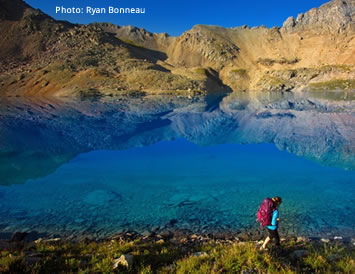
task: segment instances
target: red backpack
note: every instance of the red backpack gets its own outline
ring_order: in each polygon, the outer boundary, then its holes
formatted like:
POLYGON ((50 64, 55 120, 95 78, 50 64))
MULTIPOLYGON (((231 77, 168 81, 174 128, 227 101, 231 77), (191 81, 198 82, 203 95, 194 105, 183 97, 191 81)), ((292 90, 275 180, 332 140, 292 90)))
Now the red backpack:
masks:
POLYGON ((257 213, 257 218, 260 223, 260 227, 261 229, 266 226, 271 225, 273 210, 274 212, 273 206, 274 204, 271 198, 265 198, 261 204, 257 213))

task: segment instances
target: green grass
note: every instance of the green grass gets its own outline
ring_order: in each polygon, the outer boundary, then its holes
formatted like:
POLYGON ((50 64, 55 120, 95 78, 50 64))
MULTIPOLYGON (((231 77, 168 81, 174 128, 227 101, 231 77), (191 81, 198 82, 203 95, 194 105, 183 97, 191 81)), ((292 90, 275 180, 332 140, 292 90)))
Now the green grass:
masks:
POLYGON ((285 80, 274 76, 265 75, 258 81, 258 85, 263 89, 264 88, 268 89, 277 90, 281 89, 289 85, 289 82, 285 80))
POLYGON ((240 76, 241 77, 247 76, 247 70, 239 68, 240 69, 235 69, 231 70, 232 73, 240 76))
POLYGON ((334 65, 325 65, 320 67, 319 69, 324 72, 336 71, 345 72, 350 72, 354 69, 351 66, 343 64, 336 64, 334 65))
POLYGON ((119 266, 115 271, 121 273, 239 273, 244 270, 254 273, 355 273, 355 247, 338 244, 304 243, 298 243, 292 240, 283 243, 281 250, 271 246, 271 250, 266 252, 260 251, 254 242, 224 244, 212 241, 205 243, 173 244, 168 241, 159 241, 138 239, 133 241, 124 241, 110 240, 102 242, 70 242, 66 241, 33 243, 23 246, 14 247, 9 250, 0 250, 0 273, 112 273, 113 261, 123 254, 133 254, 133 265, 129 268, 119 266), (291 255, 294 250, 304 249, 309 252, 307 256, 296 258, 291 255), (41 259, 33 265, 25 264, 30 252, 41 259), (196 251, 206 252, 207 255, 198 257, 194 255, 196 251))
POLYGON ((345 80, 337 79, 339 80, 334 80, 322 82, 308 84, 311 91, 319 91, 332 90, 330 91, 337 90, 355 90, 355 80, 351 79, 345 80))
POLYGON ((202 68, 198 68, 194 69, 194 72, 201 75, 208 76, 208 70, 204 68, 200 67, 202 68))
POLYGON ((258 58, 256 62, 264 66, 272 66, 277 63, 278 64, 282 64, 282 65, 286 64, 290 65, 291 64, 295 64, 299 62, 300 60, 299 58, 295 57, 296 58, 285 59, 287 58, 282 58, 278 60, 277 59, 267 58, 258 58))
POLYGON ((126 39, 124 39, 120 38, 120 40, 127 44, 128 44, 135 47, 144 48, 143 46, 132 40, 126 39))

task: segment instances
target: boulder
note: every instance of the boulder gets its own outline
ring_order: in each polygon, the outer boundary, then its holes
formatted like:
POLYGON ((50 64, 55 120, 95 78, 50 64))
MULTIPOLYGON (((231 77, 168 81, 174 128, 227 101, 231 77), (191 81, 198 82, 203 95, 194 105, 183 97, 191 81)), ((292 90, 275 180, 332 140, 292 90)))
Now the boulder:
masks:
POLYGON ((309 241, 308 238, 301 236, 297 237, 296 243, 297 241, 297 243, 304 242, 308 242, 309 241))
POLYGON ((145 231, 141 234, 144 238, 148 238, 154 236, 155 233, 151 231, 145 231))
POLYGON ((14 233, 14 234, 11 239, 10 242, 19 242, 23 241, 28 234, 29 233, 23 232, 18 232, 14 233))
POLYGON ((164 231, 160 233, 160 236, 163 238, 168 239, 173 237, 175 235, 170 231, 164 231))
POLYGON ((24 242, 29 243, 33 242, 41 238, 46 238, 48 237, 47 233, 40 233, 36 231, 31 231, 33 232, 29 232, 24 239, 24 242))
POLYGON ((133 256, 129 254, 123 254, 125 255, 121 255, 121 257, 113 261, 113 269, 116 269, 120 265, 124 266, 128 268, 132 266, 133 262, 133 256))
POLYGON ((61 238, 51 238, 53 239, 48 239, 42 241, 48 243, 53 243, 61 241, 61 238))
POLYGON ((250 239, 250 235, 248 233, 244 232, 241 233, 240 232, 237 236, 240 241, 249 241, 250 239))

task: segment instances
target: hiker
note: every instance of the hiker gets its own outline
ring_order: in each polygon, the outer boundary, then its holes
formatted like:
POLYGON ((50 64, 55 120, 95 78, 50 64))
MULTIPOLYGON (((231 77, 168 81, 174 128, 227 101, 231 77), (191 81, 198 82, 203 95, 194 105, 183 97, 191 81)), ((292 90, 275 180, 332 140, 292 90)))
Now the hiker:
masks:
POLYGON ((277 247, 278 246, 280 245, 280 240, 278 232, 279 214, 278 208, 280 205, 282 201, 281 197, 278 197, 278 196, 271 199, 272 201, 272 205, 271 203, 272 209, 271 222, 267 225, 266 226, 269 234, 260 248, 260 250, 266 250, 266 247, 269 242, 273 239, 275 239, 277 247))

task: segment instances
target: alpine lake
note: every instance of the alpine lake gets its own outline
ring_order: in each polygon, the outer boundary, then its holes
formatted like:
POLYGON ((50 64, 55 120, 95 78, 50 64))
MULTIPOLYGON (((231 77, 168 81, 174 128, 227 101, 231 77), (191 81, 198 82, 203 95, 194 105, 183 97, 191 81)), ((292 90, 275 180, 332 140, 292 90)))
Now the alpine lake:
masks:
POLYGON ((77 100, 69 98, 35 98, 7 97, 0 98, 0 235, 4 236, 17 231, 63 236, 105 238, 124 231, 148 231, 183 230, 199 233, 257 230, 256 213, 260 204, 265 197, 281 196, 283 200, 280 210, 280 235, 302 235, 312 237, 328 236, 355 237, 355 92, 330 92, 279 93, 273 92, 219 94, 195 97, 162 95, 81 98, 77 100))

